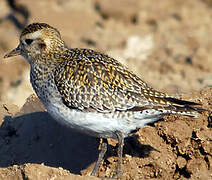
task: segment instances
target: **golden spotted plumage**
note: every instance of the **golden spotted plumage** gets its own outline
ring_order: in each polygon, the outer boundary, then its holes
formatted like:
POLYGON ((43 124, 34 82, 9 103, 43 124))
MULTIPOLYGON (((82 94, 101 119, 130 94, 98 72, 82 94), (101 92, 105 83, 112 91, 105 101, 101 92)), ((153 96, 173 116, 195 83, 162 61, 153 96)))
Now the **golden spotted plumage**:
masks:
POLYGON ((96 52, 92 50, 84 49, 73 49, 66 51, 64 56, 61 56, 63 59, 56 69, 55 76, 55 81, 57 85, 58 89, 63 95, 65 103, 71 107, 78 107, 82 110, 86 108, 91 108, 96 109, 99 111, 105 111, 126 110, 136 105, 143 104, 147 100, 144 96, 138 97, 141 92, 142 83, 141 85, 134 83, 133 82, 130 76, 132 76, 131 72, 123 73, 124 67, 114 59, 109 57, 106 55, 96 52), (137 91, 133 90, 133 86, 138 86, 137 91), (71 96, 72 92, 77 92, 76 96, 71 96), (134 94, 135 98, 128 99, 134 94), (83 95, 83 99, 77 97, 83 95))
MULTIPOLYGON (((164 93, 158 92, 149 86, 137 76, 130 71, 116 60, 104 54, 88 49, 68 49, 60 58, 60 62, 57 67, 54 75, 56 84, 60 93, 61 93, 64 101, 67 106, 80 109, 81 110, 96 110, 102 112, 108 112, 133 110, 138 111, 139 109, 152 108, 163 110, 167 109, 170 110, 177 111, 178 107, 182 107, 186 101, 180 101, 176 102, 175 99, 170 97, 164 93)), ((187 108, 186 112, 189 112, 189 108, 187 108)))

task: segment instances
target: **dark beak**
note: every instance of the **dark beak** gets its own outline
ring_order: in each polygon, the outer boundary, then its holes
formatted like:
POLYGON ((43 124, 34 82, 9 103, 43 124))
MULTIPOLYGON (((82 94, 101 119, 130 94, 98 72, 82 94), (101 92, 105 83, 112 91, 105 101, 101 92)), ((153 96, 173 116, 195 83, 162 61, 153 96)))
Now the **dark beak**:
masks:
POLYGON ((18 47, 14 49, 5 55, 4 58, 6 58, 19 55, 21 54, 20 47, 19 45, 18 47))

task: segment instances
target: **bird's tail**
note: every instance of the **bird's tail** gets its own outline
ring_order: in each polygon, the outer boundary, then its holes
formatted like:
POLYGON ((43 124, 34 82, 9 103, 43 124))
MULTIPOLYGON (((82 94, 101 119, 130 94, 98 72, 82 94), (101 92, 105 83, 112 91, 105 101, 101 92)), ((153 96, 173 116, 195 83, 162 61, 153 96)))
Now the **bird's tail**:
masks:
POLYGON ((167 111, 168 109, 172 112, 171 113, 175 114, 173 113, 184 115, 191 116, 195 117, 198 116, 198 113, 203 113, 201 112, 209 111, 201 107, 202 105, 202 104, 189 101, 182 100, 170 97, 165 97, 167 98, 163 98, 168 102, 169 102, 170 105, 165 108, 167 111))

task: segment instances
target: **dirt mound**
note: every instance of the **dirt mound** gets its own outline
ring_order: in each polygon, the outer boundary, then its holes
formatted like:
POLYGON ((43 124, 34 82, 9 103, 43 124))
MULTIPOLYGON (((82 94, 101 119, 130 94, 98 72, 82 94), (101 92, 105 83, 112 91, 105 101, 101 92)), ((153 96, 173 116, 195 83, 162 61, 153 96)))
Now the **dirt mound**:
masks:
MULTIPOLYGON (((0 179, 49 179, 53 178, 62 179, 66 178, 69 179, 82 178, 87 179, 94 165, 98 155, 98 141, 97 139, 74 131, 59 124, 48 115, 37 98, 33 94, 27 101, 21 110, 18 110, 16 106, 1 104, 0 108, 1 114, 0 141, 0 167, 0 179), (70 173, 81 174, 84 176, 77 176, 70 173)), ((123 168, 123 179, 146 179, 150 178, 165 179, 181 179, 185 178, 198 179, 210 179, 212 171, 212 130, 211 132, 212 125, 211 116, 205 112, 196 119, 187 117, 174 115, 165 117, 164 121, 160 121, 140 130, 135 134, 127 139, 124 149, 123 168)), ((109 139, 110 146, 107 154, 107 158, 101 166, 99 172, 99 177, 111 177, 115 171, 116 163, 117 165, 116 141, 109 139)), ((212 109, 212 89, 207 89, 198 93, 190 95, 184 96, 184 98, 198 102, 202 102, 205 109, 212 109)))

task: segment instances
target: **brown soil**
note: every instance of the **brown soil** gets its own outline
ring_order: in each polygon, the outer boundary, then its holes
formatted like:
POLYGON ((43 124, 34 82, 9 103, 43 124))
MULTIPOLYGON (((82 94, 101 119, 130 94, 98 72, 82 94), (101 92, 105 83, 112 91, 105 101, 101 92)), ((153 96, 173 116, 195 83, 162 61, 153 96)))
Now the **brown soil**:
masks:
MULTIPOLYGON (((140 1, 136 0, 74 0, 70 1, 60 0, 43 1, 19 0, 18 3, 27 7, 30 13, 29 22, 45 22, 58 28, 68 45, 72 47, 85 47, 104 52, 120 60, 156 89, 173 94, 180 94, 185 99, 203 103, 204 108, 212 110, 212 66, 211 55, 212 43, 211 33, 212 25, 211 21, 212 13, 212 0, 185 0, 171 1, 167 0, 161 1, 147 0, 140 1)), ((21 56, 0 62, 0 170, 0 179, 27 179, 31 180, 38 179, 99 179, 89 176, 98 155, 98 140, 94 138, 74 131, 55 122, 46 112, 39 100, 34 96, 30 96, 33 92, 29 83, 29 66, 21 56)), ((164 120, 142 129, 126 140, 123 163, 123 179, 212 179, 212 116, 205 112, 196 119, 182 116, 166 116, 164 120)), ((12 12, 5 1, 0 1, 0 35, 0 53, 1 57, 8 51, 17 46, 20 31, 9 17, 12 13, 22 23, 24 17, 16 12, 12 12)), ((103 177, 112 177, 117 163, 116 146, 116 141, 109 139, 110 145, 106 159, 101 166, 98 176, 103 177)))

